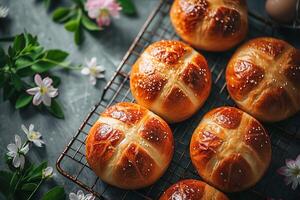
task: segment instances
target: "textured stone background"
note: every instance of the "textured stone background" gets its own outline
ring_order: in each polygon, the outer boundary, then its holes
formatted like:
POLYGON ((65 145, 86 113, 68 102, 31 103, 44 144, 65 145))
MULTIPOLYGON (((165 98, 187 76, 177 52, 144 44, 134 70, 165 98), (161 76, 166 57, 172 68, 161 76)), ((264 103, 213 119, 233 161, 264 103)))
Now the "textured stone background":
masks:
MULTIPOLYGON (((42 133, 46 146, 41 149, 33 148, 29 154, 30 160, 36 163, 46 160, 49 160, 49 165, 55 168, 55 163, 59 155, 78 129, 83 120, 90 110, 100 99, 101 94, 106 83, 111 77, 114 71, 151 11, 159 1, 157 0, 134 0, 138 11, 138 17, 129 17, 122 15, 120 19, 114 21, 112 25, 101 32, 95 33, 84 32, 85 40, 80 47, 76 46, 73 41, 73 34, 66 31, 62 25, 54 23, 51 18, 50 12, 47 12, 41 0, 0 0, 0 4, 4 4, 10 8, 9 19, 0 22, 0 37, 18 34, 26 29, 30 33, 38 35, 40 43, 47 48, 60 48, 70 53, 69 60, 77 64, 84 63, 85 58, 90 58, 94 56, 98 57, 98 63, 105 67, 106 71, 106 80, 99 81, 96 87, 91 86, 87 78, 76 71, 66 72, 58 69, 54 73, 62 78, 62 82, 59 88, 60 95, 59 100, 63 107, 65 114, 65 120, 57 119, 46 113, 36 112, 32 106, 20 112, 15 110, 13 106, 8 102, 2 102, 2 91, 0 91, 0 169, 6 168, 6 164, 3 161, 3 157, 7 151, 6 145, 14 140, 14 134, 20 134, 24 140, 25 136, 21 130, 21 123, 27 126, 31 123, 35 124, 37 130, 42 133)), ((299 188, 294 194, 290 188, 284 185, 282 178, 275 174, 275 170, 284 163, 279 161, 269 175, 275 184, 269 185, 266 189, 269 195, 275 197, 279 197, 279 194, 286 194, 284 199, 289 200, 295 200, 289 197, 299 193, 299 188), (282 186, 282 191, 277 190, 282 186)), ((47 183, 47 188, 56 184, 63 185, 68 193, 71 191, 76 191, 80 188, 57 172, 53 180, 47 183)), ((300 48, 299 32, 281 32, 281 37, 300 48)), ((288 155, 293 159, 299 152, 299 140, 292 141, 288 149, 288 155)), ((249 8, 259 13, 263 13, 264 9, 260 0, 248 0, 249 8)), ((285 147, 285 140, 282 140, 276 145, 285 147)), ((274 160, 284 160, 284 158, 274 158, 274 160)))
MULTIPOLYGON (((65 30, 63 26, 52 21, 50 12, 47 11, 41 0, 0 0, 0 4, 8 6, 10 10, 8 19, 0 23, 0 37, 18 34, 26 30, 31 33, 37 35, 41 44, 47 48, 59 48, 70 52, 69 60, 75 63, 84 63, 85 58, 97 57, 99 63, 106 69, 105 80, 99 81, 95 88, 90 84, 87 77, 81 75, 79 71, 66 72, 56 69, 54 74, 61 76, 62 81, 58 89, 60 94, 58 98, 63 107, 65 114, 65 120, 57 119, 46 113, 42 113, 38 112, 31 106, 20 112, 15 110, 13 106, 8 102, 2 102, 2 90, 0 95, 0 169, 6 168, 6 164, 3 161, 3 157, 7 151, 6 147, 10 142, 14 141, 14 134, 20 134, 25 141, 25 134, 22 133, 21 124, 28 126, 31 122, 42 133, 46 146, 42 149, 32 148, 28 156, 35 163, 45 160, 49 160, 49 165, 55 167, 56 160, 81 124, 83 120, 90 110, 100 99, 101 94, 106 83, 108 81, 151 11, 159 1, 155 0, 136 0, 134 1, 138 11, 138 17, 129 17, 122 14, 118 20, 114 20, 111 26, 100 32, 92 34, 88 32, 84 32, 85 39, 81 46, 77 47, 73 41, 73 34, 65 30)), ((57 172, 53 182, 50 181, 49 185, 57 183, 64 186, 67 192, 80 189, 57 172)))

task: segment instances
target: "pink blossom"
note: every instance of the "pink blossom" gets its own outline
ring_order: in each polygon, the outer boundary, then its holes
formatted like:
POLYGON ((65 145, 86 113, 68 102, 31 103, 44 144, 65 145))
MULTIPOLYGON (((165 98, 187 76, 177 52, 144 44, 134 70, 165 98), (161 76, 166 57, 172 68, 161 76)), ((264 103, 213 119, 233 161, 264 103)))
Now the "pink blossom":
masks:
POLYGON ((300 184, 300 155, 297 156, 296 160, 287 159, 286 162, 286 166, 284 166, 278 169, 278 173, 281 175, 285 176, 284 180, 286 184, 287 185, 292 184, 292 189, 295 190, 300 184))
POLYGON ((58 94, 58 89, 54 88, 52 85, 53 80, 51 78, 47 77, 43 79, 41 77, 39 74, 36 74, 34 78, 35 84, 36 82, 37 87, 36 87, 26 90, 27 93, 34 96, 33 99, 33 104, 35 105, 39 105, 42 101, 43 103, 43 104, 47 106, 51 106, 51 98, 53 98, 57 96, 58 94))
POLYGON ((87 10, 89 18, 96 19, 97 23, 100 26, 98 27, 107 26, 110 24, 111 20, 110 21, 110 16, 117 18, 119 17, 119 11, 122 9, 118 3, 114 0, 87 0, 87 2, 85 5, 85 9, 87 10))

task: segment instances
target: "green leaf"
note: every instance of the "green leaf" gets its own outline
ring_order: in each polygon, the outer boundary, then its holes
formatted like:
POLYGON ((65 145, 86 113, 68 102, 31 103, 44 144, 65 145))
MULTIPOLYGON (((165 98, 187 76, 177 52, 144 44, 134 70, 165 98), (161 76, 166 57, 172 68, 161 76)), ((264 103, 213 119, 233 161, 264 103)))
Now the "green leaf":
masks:
POLYGON ((28 105, 31 101, 33 97, 33 96, 28 95, 23 93, 23 94, 20 95, 17 100, 15 106, 16 109, 19 109, 24 107, 28 105))
POLYGON ((29 46, 31 44, 33 46, 39 46, 39 44, 37 40, 37 39, 36 35, 35 37, 32 35, 28 33, 24 33, 24 37, 26 42, 26 46, 29 46))
POLYGON ((47 166, 47 161, 42 162, 40 165, 39 165, 36 167, 32 168, 32 169, 24 178, 24 180, 27 180, 27 182, 37 181, 41 179, 42 178, 42 174, 43 168, 44 170, 47 166))
POLYGON ((82 18, 82 23, 84 27, 88 30, 93 31, 97 31, 102 30, 96 23, 91 20, 85 15, 83 15, 82 18))
POLYGON ((73 19, 75 20, 71 20, 65 23, 64 28, 65 26, 65 29, 71 32, 75 32, 78 28, 79 27, 79 23, 77 19, 73 19))
POLYGON ((8 54, 10 57, 14 57, 15 55, 15 50, 11 47, 13 46, 9 46, 8 50, 8 54))
POLYGON ((13 84, 18 91, 21 90, 23 85, 22 81, 18 75, 14 73, 11 74, 11 79, 13 84))
POLYGON ((52 115, 53 115, 58 118, 63 119, 64 119, 64 114, 61 108, 61 107, 58 102, 54 99, 52 99, 51 106, 49 107, 46 106, 46 107, 52 115))
POLYGON ((48 61, 40 60, 42 61, 40 61, 36 63, 31 66, 31 69, 35 71, 35 72, 42 73, 49 70, 50 69, 56 66, 57 65, 48 61))
POLYGON ((45 194, 43 196, 41 200, 65 200, 66 197, 65 192, 63 187, 57 186, 55 187, 50 190, 45 194))
POLYGON ((75 32, 74 36, 74 40, 77 45, 81 44, 83 37, 81 28, 79 27, 75 32))
POLYGON ((28 183, 24 184, 21 188, 21 190, 26 191, 30 191, 30 192, 34 190, 37 186, 37 184, 33 183, 28 183))
POLYGON ((42 55, 44 54, 43 49, 44 51, 44 48, 40 46, 34 46, 36 47, 32 48, 32 52, 29 56, 34 60, 38 59, 42 55))
POLYGON ((24 68, 17 71, 18 76, 22 77, 33 76, 36 72, 30 67, 28 68, 24 68))
POLYGON ((51 77, 53 81, 53 85, 52 83, 53 87, 57 88, 59 85, 61 81, 61 80, 58 76, 54 76, 53 75, 49 76, 51 77))
POLYGON ((0 68, 4 67, 6 63, 6 55, 4 50, 1 46, 0 49, 0 68))
POLYGON ((9 99, 13 96, 16 91, 16 90, 12 85, 8 84, 6 84, 5 86, 4 84, 3 91, 3 99, 4 101, 9 99))
POLYGON ((17 35, 14 40, 13 47, 15 51, 16 52, 18 53, 19 52, 25 48, 26 42, 25 38, 23 34, 19 34, 21 35, 17 35))
POLYGON ((9 185, 9 189, 10 193, 14 193, 16 191, 17 187, 18 184, 17 184, 20 178, 18 174, 18 172, 14 172, 14 173, 10 181, 9 185))
POLYGON ((6 196, 7 198, 9 195, 9 187, 11 180, 13 176, 13 174, 12 173, 7 171, 2 171, 1 169, 0 174, 0 192, 6 196))
POLYGON ((45 56, 48 60, 53 60, 57 62, 61 62, 65 60, 68 56, 69 54, 67 52, 57 49, 52 49, 54 50, 49 50, 44 53, 46 53, 45 56))
POLYGON ((61 20, 62 20, 70 13, 70 9, 68 8, 62 7, 60 7, 55 10, 54 11, 52 17, 53 21, 57 22, 61 22, 61 20))
POLYGON ((118 0, 118 1, 120 4, 122 8, 122 12, 125 14, 130 15, 135 15, 136 13, 136 9, 132 1, 133 0, 118 0))
POLYGON ((19 58, 18 58, 15 63, 16 65, 17 70, 19 70, 30 66, 34 63, 31 58, 27 57, 28 56, 24 56, 19 58))

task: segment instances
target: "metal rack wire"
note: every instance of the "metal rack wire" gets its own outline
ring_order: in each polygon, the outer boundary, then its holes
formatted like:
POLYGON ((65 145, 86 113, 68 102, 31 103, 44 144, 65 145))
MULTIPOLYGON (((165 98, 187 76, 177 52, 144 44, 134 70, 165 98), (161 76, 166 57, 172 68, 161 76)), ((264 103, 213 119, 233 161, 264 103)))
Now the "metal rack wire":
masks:
MULTIPOLYGON (((191 162, 189 155, 189 142, 194 129, 204 114, 215 107, 223 105, 234 105, 230 98, 226 90, 224 72, 226 64, 232 54, 233 50, 225 53, 215 53, 201 52, 207 59, 212 72, 213 81, 213 85, 211 94, 204 106, 200 109, 198 113, 188 120, 171 126, 174 134, 175 144, 175 148, 174 157, 166 173, 152 186, 139 190, 123 190, 110 186, 103 182, 96 176, 88 165, 85 156, 85 140, 89 130, 97 119, 102 111, 109 106, 118 102, 126 101, 133 102, 133 98, 130 92, 129 81, 129 75, 131 67, 135 61, 147 46, 153 42, 164 39, 180 39, 175 33, 170 23, 168 14, 172 1, 164 1, 162 0, 149 17, 126 54, 120 64, 115 74, 108 83, 103 93, 101 100, 91 111, 82 124, 73 138, 66 147, 57 160, 57 168, 60 173, 96 196, 100 199, 157 199, 167 187, 179 180, 186 178, 192 178, 201 179, 197 174, 191 162)), ((231 199, 263 199, 267 196, 274 193, 278 196, 283 195, 290 200, 297 200, 295 194, 286 188, 283 188, 283 181, 274 176, 276 169, 283 164, 286 157, 292 156, 297 149, 300 149, 300 116, 299 114, 283 122, 272 124, 265 124, 271 136, 273 156, 271 166, 262 180, 254 187, 246 191, 229 195, 231 199)), ((250 29, 249 37, 251 38, 263 35, 274 35, 281 37, 270 24, 260 21, 258 16, 250 13, 250 29)))

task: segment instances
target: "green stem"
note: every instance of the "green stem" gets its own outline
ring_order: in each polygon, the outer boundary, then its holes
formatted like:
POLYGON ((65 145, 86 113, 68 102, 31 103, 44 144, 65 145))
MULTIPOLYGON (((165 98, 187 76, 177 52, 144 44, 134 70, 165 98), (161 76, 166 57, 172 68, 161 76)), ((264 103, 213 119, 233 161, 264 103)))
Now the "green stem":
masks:
POLYGON ((56 65, 61 67, 65 69, 77 70, 81 70, 83 68, 79 67, 70 67, 70 66, 65 64, 61 62, 58 62, 44 58, 42 58, 41 61, 45 61, 56 65))
POLYGON ((27 199, 28 200, 30 200, 36 192, 37 190, 41 185, 44 179, 41 179, 38 185, 37 186, 27 199))

